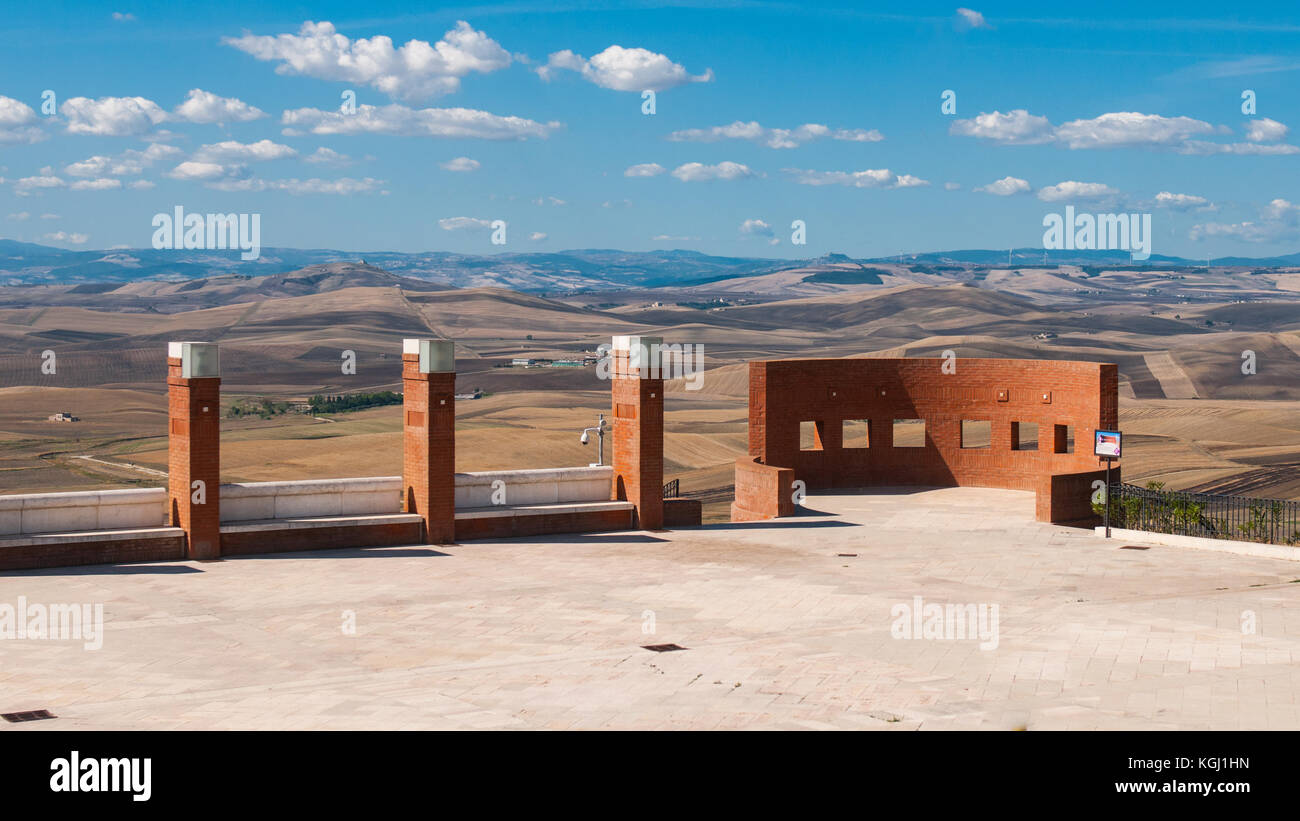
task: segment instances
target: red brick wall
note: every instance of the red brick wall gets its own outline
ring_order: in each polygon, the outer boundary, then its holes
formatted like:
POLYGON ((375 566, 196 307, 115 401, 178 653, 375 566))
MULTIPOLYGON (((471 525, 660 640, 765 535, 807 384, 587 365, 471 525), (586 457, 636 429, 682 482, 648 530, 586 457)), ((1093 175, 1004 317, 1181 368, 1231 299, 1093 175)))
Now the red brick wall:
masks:
POLYGON ((404 512, 420 514, 425 519, 425 541, 430 544, 450 544, 455 538, 454 504, 455 444, 455 373, 419 373, 419 354, 403 354, 404 423, 403 462, 404 512))
POLYGON ((700 526, 702 522, 702 502, 698 499, 671 498, 663 500, 664 518, 664 526, 670 528, 700 526))
POLYGON ((793 515, 794 508, 791 484, 795 478, 793 469, 759 464, 754 457, 737 460, 735 478, 735 502, 731 507, 732 522, 753 521, 793 515))
MULTIPOLYGON (((1105 464, 1091 453, 1094 429, 1113 429, 1118 425, 1117 366, 1084 362, 994 359, 956 359, 954 373, 943 373, 944 359, 863 359, 763 360, 750 363, 749 451, 763 465, 793 468, 793 478, 805 481, 809 489, 885 485, 966 485, 1052 492, 1042 477, 1096 471, 1105 464), (894 419, 925 420, 924 448, 892 448, 894 419), (962 420, 990 422, 991 440, 989 448, 961 448, 962 420), (870 445, 865 448, 841 448, 843 420, 870 420, 870 445), (1038 423, 1038 451, 1012 450, 1012 422, 1038 423), (800 421, 818 422, 821 450, 800 450, 800 421), (1074 453, 1056 453, 1057 425, 1074 426, 1074 453)), ((736 507, 765 515, 774 506, 765 482, 755 482, 751 470, 738 465, 736 507)))
POLYGON ((637 527, 654 531, 663 527, 663 378, 641 378, 640 371, 629 364, 628 350, 614 350, 611 382, 614 485, 611 496, 613 500, 628 500, 636 506, 637 527))
POLYGON ((168 357, 169 456, 169 523, 187 531, 187 556, 191 559, 215 559, 221 554, 219 496, 220 474, 220 378, 182 378, 181 359, 168 357), (198 479, 205 483, 205 504, 194 504, 192 483, 198 479))
POLYGON ((460 519, 454 524, 457 541, 492 538, 505 538, 551 534, 580 533, 630 529, 634 526, 632 510, 608 510, 521 516, 516 516, 504 510, 500 516, 460 519))
POLYGON ((52 543, 14 547, 8 546, 0 549, 0 571, 54 567, 133 562, 176 561, 186 560, 186 540, 182 534, 174 537, 52 543))
POLYGON ((224 555, 245 555, 330 549, 421 544, 421 525, 417 523, 391 523, 307 528, 290 528, 229 533, 223 534, 222 549, 224 555))

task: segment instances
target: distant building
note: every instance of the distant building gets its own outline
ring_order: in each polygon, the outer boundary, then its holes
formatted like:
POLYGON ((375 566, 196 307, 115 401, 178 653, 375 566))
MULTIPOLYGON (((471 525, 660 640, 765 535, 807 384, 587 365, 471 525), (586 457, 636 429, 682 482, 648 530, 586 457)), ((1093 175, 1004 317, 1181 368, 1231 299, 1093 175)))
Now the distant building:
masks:
POLYGON ((48 417, 48 421, 55 422, 79 422, 80 418, 66 412, 60 412, 48 417))
POLYGON ((521 358, 514 358, 510 361, 512 366, 529 366, 537 364, 537 360, 530 358, 519 357, 521 358))
POLYGON ((483 397, 483 393, 481 390, 477 390, 471 393, 454 394, 454 398, 458 400, 475 400, 483 397))
POLYGON ((551 363, 551 367, 583 367, 584 362, 580 360, 575 360, 570 359, 566 360, 555 360, 551 363))

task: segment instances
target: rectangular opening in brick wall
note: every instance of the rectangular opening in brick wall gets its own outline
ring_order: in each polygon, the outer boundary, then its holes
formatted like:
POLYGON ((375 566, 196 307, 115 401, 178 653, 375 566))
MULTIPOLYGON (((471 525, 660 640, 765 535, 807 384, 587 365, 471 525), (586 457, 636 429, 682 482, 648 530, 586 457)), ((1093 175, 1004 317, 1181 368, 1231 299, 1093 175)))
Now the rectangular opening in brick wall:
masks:
POLYGON ((823 423, 815 421, 800 421, 800 451, 818 451, 823 450, 821 431, 823 423))
POLYGON ((1011 450, 1026 451, 1037 451, 1039 444, 1039 430, 1037 422, 1011 422, 1011 450))
POLYGON ((960 448, 965 449, 986 449, 991 447, 991 436, 992 432, 991 421, 985 420, 961 420, 961 439, 960 448))
POLYGON ((925 421, 920 419, 894 419, 893 424, 893 447, 925 447, 925 421))
POLYGON ((870 420, 861 419, 851 420, 842 420, 842 448, 870 448, 870 420))
POLYGON ((1070 454, 1074 453, 1074 427, 1071 425, 1055 424, 1054 429, 1054 452, 1060 454, 1070 454))

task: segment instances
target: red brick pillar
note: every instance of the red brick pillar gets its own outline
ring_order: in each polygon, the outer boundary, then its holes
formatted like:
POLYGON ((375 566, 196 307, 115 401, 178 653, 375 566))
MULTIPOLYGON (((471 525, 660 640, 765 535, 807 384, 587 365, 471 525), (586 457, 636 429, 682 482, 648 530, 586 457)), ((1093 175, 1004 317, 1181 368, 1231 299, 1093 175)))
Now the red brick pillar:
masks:
POLYGON ((616 336, 613 340, 611 379, 612 388, 613 480, 612 499, 631 501, 635 505, 638 528, 657 531, 663 527, 663 381, 659 355, 663 340, 657 337, 616 336))
POLYGON ((403 511, 423 516, 426 544, 443 544, 455 542, 455 380, 454 343, 449 340, 405 339, 403 351, 403 410, 404 414, 403 511))
POLYGON ((185 530, 187 539, 187 557, 194 560, 219 558, 220 554, 220 371, 218 346, 214 343, 188 342, 171 342, 168 348, 169 466, 169 523, 185 530))

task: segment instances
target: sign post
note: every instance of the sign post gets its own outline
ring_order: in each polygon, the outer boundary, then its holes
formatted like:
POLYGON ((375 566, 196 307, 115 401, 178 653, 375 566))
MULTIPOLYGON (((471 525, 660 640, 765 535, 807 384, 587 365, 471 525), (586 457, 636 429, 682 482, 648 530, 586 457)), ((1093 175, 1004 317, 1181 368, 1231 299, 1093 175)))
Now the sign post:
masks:
POLYGON ((1111 538, 1110 511, 1111 507, 1111 467, 1114 460, 1122 456, 1122 433, 1118 431, 1095 430, 1094 451, 1095 455, 1104 459, 1106 463, 1105 501, 1104 522, 1106 538, 1111 538))

